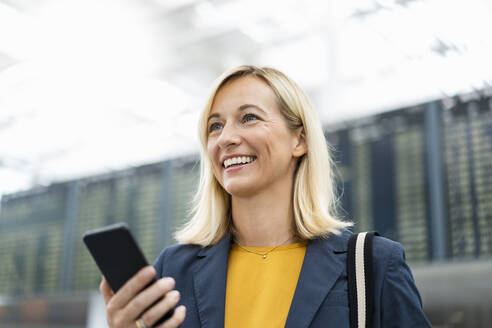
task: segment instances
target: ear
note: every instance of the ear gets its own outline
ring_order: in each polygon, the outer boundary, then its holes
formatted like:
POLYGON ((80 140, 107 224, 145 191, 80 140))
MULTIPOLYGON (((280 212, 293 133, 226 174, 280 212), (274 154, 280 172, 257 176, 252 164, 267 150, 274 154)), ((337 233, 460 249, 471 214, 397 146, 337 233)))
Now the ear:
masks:
POLYGON ((294 157, 300 157, 307 153, 307 146, 305 134, 304 129, 303 127, 300 127, 294 131, 293 146, 293 151, 292 153, 294 157))

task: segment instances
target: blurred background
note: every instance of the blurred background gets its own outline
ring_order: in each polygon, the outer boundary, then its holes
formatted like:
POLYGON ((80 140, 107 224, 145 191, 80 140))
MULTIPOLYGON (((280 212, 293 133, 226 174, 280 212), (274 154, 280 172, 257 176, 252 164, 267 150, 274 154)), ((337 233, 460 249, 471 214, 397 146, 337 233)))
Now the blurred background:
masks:
POLYGON ((434 327, 492 327, 492 91, 492 1, 483 0, 318 0, 299 1, 281 0, 0 0, 0 327, 105 327, 104 308, 97 292, 100 274, 80 239, 86 230, 121 221, 128 222, 149 261, 153 261, 163 247, 173 244, 172 231, 187 218, 188 204, 198 177, 197 118, 213 81, 224 71, 241 64, 267 65, 284 71, 308 92, 322 119, 326 137, 334 149, 344 218, 356 222, 355 231, 375 230, 403 244, 423 300, 425 310, 434 327))

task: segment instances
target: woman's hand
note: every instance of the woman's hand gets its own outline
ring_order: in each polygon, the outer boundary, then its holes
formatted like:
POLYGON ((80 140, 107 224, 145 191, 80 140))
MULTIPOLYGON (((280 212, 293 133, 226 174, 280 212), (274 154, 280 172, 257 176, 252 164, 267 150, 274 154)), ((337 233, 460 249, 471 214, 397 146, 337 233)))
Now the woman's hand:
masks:
MULTIPOLYGON (((171 289, 175 287, 175 281, 171 278, 163 278, 158 280, 146 289, 142 289, 153 280, 156 274, 155 270, 152 266, 148 266, 140 270, 135 276, 133 276, 115 295, 109 285, 103 277, 99 289, 105 301, 108 325, 112 328, 138 328, 136 321, 140 319, 140 326, 144 325, 151 327, 172 308, 176 305, 179 300, 180 296, 179 292, 171 289), (148 307, 162 297, 163 298, 150 308, 148 307)), ((181 305, 175 309, 173 316, 157 327, 164 328, 178 327, 184 320, 186 311, 185 307, 181 305)))

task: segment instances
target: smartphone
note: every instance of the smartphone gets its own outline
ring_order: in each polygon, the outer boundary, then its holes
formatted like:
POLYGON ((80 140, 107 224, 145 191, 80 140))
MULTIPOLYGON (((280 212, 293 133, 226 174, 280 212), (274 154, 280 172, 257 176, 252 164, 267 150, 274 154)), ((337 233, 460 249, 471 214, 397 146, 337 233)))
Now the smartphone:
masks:
MULTIPOLYGON (((112 290, 116 293, 126 282, 145 266, 149 265, 126 223, 119 223, 88 231, 83 236, 83 240, 99 269, 104 276, 112 290)), ((175 309, 171 309, 157 322, 154 325, 160 324, 173 315, 175 309)), ((155 279, 150 283, 145 288, 155 282, 155 279)), ((152 306, 160 300, 157 300, 152 306)))

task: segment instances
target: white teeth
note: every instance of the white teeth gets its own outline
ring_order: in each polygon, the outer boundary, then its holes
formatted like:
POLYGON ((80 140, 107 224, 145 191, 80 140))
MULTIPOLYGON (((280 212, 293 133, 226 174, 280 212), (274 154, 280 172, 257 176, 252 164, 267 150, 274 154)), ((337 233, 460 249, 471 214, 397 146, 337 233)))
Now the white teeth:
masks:
POLYGON ((253 161, 254 159, 254 157, 247 156, 244 156, 240 157, 236 157, 228 159, 224 161, 223 166, 226 168, 232 165, 236 164, 245 163, 249 163, 253 161))

